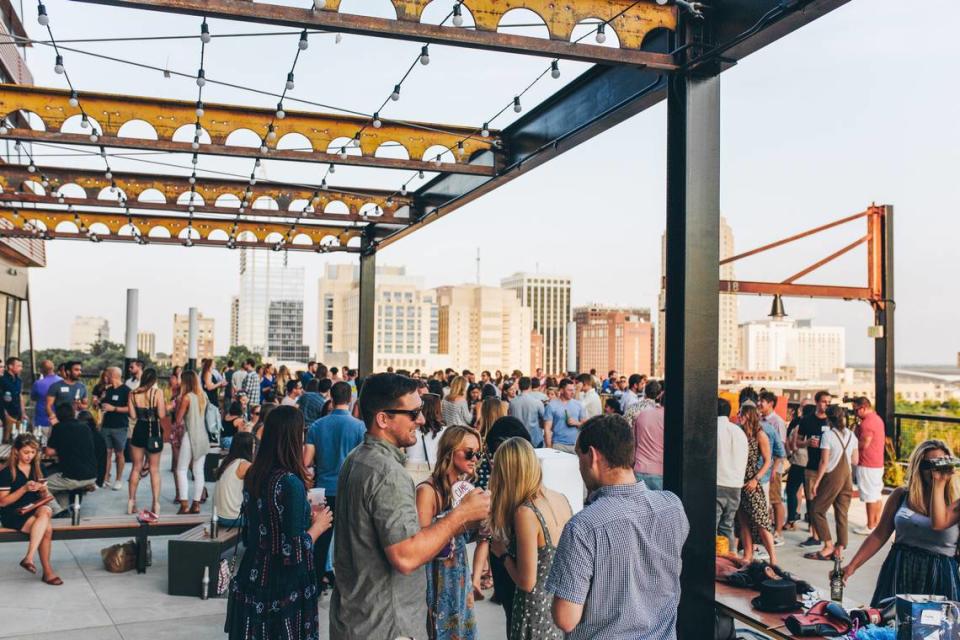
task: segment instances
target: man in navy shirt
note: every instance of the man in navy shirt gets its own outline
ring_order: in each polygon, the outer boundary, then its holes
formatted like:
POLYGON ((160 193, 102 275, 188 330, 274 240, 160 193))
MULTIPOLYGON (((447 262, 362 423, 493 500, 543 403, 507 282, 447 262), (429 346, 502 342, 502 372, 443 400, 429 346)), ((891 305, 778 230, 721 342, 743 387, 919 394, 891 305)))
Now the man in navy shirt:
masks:
POLYGON ((6 371, 0 379, 0 402, 4 416, 4 440, 8 439, 8 434, 12 432, 13 427, 21 421, 25 414, 25 408, 22 393, 22 382, 20 375, 22 368, 22 361, 16 357, 9 357, 6 361, 6 371))
MULTIPOLYGON (((330 414, 317 420, 310 426, 306 437, 304 451, 304 466, 314 471, 314 487, 325 489, 326 501, 331 510, 335 507, 339 472, 347 455, 365 439, 366 427, 362 421, 352 417, 349 411, 352 394, 352 389, 348 383, 341 381, 333 385, 330 391, 333 409, 330 414)), ((315 566, 319 577, 331 583, 331 576, 326 573, 327 558, 333 534, 333 525, 315 543, 315 566)))

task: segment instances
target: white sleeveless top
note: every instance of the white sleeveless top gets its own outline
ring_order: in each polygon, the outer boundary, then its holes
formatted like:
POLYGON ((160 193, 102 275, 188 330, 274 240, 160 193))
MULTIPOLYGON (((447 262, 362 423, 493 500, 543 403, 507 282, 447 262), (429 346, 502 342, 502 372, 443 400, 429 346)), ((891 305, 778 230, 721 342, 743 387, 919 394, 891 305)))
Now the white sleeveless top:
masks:
POLYGON ((234 519, 239 518, 243 500, 243 479, 237 478, 236 472, 239 464, 244 460, 237 459, 231 462, 217 481, 215 488, 215 504, 218 516, 227 519, 234 519))

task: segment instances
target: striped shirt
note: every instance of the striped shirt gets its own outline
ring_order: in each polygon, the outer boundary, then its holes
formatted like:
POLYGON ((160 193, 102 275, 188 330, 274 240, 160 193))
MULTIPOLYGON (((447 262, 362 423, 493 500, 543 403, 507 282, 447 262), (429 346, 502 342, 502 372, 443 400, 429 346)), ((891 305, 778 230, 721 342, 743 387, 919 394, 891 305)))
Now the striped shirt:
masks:
POLYGON ((589 505, 571 519, 563 530, 545 590, 564 600, 584 606, 582 619, 566 640, 597 638, 611 640, 675 640, 677 611, 680 595, 681 551, 690 528, 680 499, 670 492, 648 490, 643 483, 603 486, 591 495, 589 505))

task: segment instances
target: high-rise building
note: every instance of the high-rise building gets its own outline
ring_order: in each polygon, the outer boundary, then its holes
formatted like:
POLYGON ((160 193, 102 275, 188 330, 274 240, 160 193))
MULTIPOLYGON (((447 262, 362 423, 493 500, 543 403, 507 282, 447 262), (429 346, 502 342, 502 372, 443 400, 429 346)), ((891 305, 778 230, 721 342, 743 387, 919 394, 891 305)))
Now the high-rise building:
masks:
POLYGON ((526 370, 529 364, 531 321, 530 310, 521 304, 514 291, 487 286, 465 284, 458 286, 444 286, 436 289, 437 303, 439 310, 439 352, 449 355, 451 366, 456 369, 491 370, 511 371, 515 369, 526 370))
POLYGON ((539 370, 543 369, 544 365, 544 360, 543 356, 544 352, 543 336, 536 330, 532 330, 530 336, 530 346, 529 366, 528 373, 532 376, 539 370))
POLYGON ((523 305, 531 310, 532 326, 543 338, 543 367, 546 373, 554 374, 565 370, 568 344, 568 324, 571 320, 571 281, 569 277, 547 275, 536 273, 516 273, 500 281, 502 287, 514 291, 523 305))
MULTIPOLYGON (((435 292, 424 290, 422 278, 407 276, 404 267, 376 267, 374 370, 382 371, 389 367, 408 369, 434 370, 448 367, 449 357, 439 353, 439 314, 435 292)), ((318 359, 326 364, 358 366, 359 313, 359 268, 349 265, 327 265, 324 275, 318 282, 318 359)))
POLYGON ((239 296, 231 296, 230 323, 230 336, 229 347, 239 346, 239 296))
MULTIPOLYGON (((173 329, 173 347, 171 359, 173 365, 184 365, 188 363, 189 347, 189 314, 175 314, 173 329)), ((198 314, 198 328, 197 359, 214 358, 214 332, 215 326, 214 319, 198 314)))
POLYGON ((742 357, 740 368, 749 372, 776 372, 788 369, 796 380, 820 380, 833 377, 845 368, 845 329, 841 327, 813 326, 810 320, 795 320, 783 318, 748 322, 741 325, 739 334, 742 357))
POLYGON ((309 348, 301 344, 293 345, 285 340, 292 335, 303 335, 303 324, 304 268, 287 265, 285 254, 269 251, 240 249, 240 291, 236 305, 236 343, 277 361, 300 360, 288 356, 301 354, 309 348), (276 306, 271 314, 271 306, 273 302, 299 303, 301 312, 297 317, 295 305, 285 304, 276 306), (286 336, 271 343, 270 336, 286 336), (271 326, 271 321, 278 322, 283 326, 271 326))
POLYGON ((71 329, 70 348, 76 351, 89 352, 93 345, 109 340, 110 336, 108 319, 102 317, 76 316, 73 321, 71 329))
MULTIPOLYGON (((738 328, 738 297, 734 294, 721 294, 718 291, 719 329, 718 368, 719 372, 737 369, 740 363, 738 328)), ((664 376, 665 334, 669 329, 665 324, 665 290, 661 287, 659 303, 658 325, 656 329, 657 356, 655 368, 657 376, 664 376)), ((734 238, 732 229, 723 216, 720 217, 720 241, 719 254, 721 260, 734 255, 734 238)), ((666 234, 661 236, 661 282, 665 282, 666 270, 666 234)), ((719 266, 719 277, 723 280, 736 280, 733 264, 719 266)))
POLYGON ((610 308, 598 305, 574 308, 574 319, 577 329, 576 339, 578 371, 589 371, 595 368, 600 376, 613 369, 625 375, 636 373, 650 375, 653 371, 653 331, 649 309, 632 309, 610 308))
POLYGON ((142 331, 137 333, 137 344, 138 352, 147 354, 152 359, 154 359, 156 352, 156 334, 153 332, 146 332, 142 331))
POLYGON ((309 347, 303 343, 303 301, 283 300, 274 300, 269 303, 268 318, 267 352, 271 358, 281 362, 294 362, 306 364, 309 359, 309 347))

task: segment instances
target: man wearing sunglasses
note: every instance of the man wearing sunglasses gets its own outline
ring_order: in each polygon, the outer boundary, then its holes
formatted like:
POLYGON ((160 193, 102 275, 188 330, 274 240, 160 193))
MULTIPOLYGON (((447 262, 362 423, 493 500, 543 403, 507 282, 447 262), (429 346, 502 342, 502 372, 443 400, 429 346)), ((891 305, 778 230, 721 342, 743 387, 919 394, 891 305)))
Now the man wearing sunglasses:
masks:
POLYGON ((424 422, 417 381, 397 374, 388 373, 369 376, 363 384, 358 402, 366 430, 365 441, 347 456, 338 478, 335 513, 338 529, 334 542, 334 568, 337 579, 330 605, 330 637, 345 640, 366 640, 370 638, 426 638, 426 578, 422 567, 436 556, 456 534, 487 517, 490 504, 489 493, 478 489, 465 496, 458 506, 428 527, 421 529, 417 515, 414 483, 403 465, 406 458, 403 448, 416 445, 416 431, 424 422))

